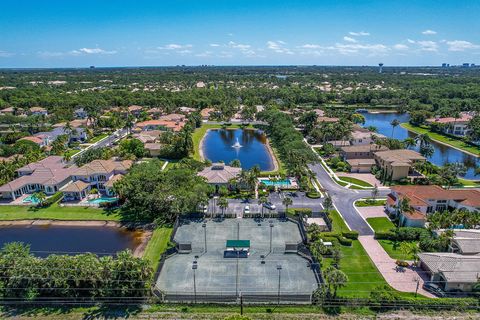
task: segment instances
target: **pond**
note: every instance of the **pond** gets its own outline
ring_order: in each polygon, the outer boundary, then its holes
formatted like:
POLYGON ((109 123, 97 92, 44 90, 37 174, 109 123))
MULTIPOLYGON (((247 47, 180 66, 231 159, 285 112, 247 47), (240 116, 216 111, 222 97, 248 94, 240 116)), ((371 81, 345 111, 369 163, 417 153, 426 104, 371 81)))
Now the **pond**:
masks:
POLYGON ((99 255, 113 255, 118 252, 127 249, 134 250, 141 242, 142 231, 130 231, 124 228, 101 226, 102 227, 84 226, 86 227, 72 226, 34 225, 16 225, 14 226, 0 226, 0 247, 9 242, 22 242, 30 245, 31 252, 36 256, 43 257, 53 254, 67 254, 71 255, 89 252, 99 255))
MULTIPOLYGON (((397 119, 402 123, 409 121, 409 114, 387 113, 364 113, 366 121, 363 127, 373 126, 377 128, 377 132, 386 136, 402 140, 408 137, 416 138, 417 134, 410 132, 399 125, 394 130, 390 124, 393 119, 397 119)), ((447 163, 459 162, 464 164, 468 168, 467 173, 464 178, 469 179, 477 179, 480 177, 475 177, 474 172, 476 166, 480 166, 480 158, 468 154, 451 147, 432 141, 432 145, 435 150, 434 154, 428 160, 436 165, 441 166, 447 163)), ((413 149, 418 151, 420 147, 416 146, 413 149)))
POLYGON ((222 161, 227 164, 236 159, 240 161, 242 169, 249 169, 258 165, 262 171, 270 171, 274 170, 274 163, 267 146, 267 139, 264 131, 253 129, 212 129, 207 132, 203 140, 202 146, 204 158, 214 162, 218 162, 222 161))

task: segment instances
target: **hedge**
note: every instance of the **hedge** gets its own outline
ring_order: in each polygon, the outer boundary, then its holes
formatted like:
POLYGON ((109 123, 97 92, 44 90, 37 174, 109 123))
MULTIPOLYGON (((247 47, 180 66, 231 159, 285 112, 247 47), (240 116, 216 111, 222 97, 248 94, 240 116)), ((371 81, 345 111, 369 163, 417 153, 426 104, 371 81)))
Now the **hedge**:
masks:
POLYGON ((317 199, 321 197, 321 194, 315 191, 316 192, 307 192, 306 196, 309 198, 313 199, 317 199))
POLYGON ((354 231, 346 231, 342 232, 342 235, 346 238, 353 240, 357 240, 359 236, 359 235, 358 231, 352 230, 354 231))
POLYGON ((348 239, 342 236, 341 235, 338 239, 338 241, 339 241, 341 245, 346 246, 352 246, 352 242, 354 242, 350 239, 348 239))
MULTIPOLYGON (((331 241, 325 239, 336 239, 341 245, 346 246, 351 246, 352 244, 352 239, 347 238, 339 233, 333 232, 323 232, 320 237, 326 241, 331 241)), ((358 235, 357 233, 357 237, 358 239, 358 235)))
POLYGON ((48 198, 44 201, 44 206, 48 206, 52 205, 52 204, 57 202, 63 198, 63 193, 59 191, 60 192, 57 192, 52 196, 48 198))

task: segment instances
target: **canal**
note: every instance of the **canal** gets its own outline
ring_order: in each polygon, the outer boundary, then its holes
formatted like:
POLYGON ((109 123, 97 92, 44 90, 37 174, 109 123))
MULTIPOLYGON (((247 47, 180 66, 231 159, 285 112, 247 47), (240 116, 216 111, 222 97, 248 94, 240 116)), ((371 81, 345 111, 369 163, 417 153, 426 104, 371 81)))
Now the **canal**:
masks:
MULTIPOLYGON (((415 138, 417 134, 410 132, 399 125, 393 129, 390 123, 395 119, 399 120, 402 124, 409 121, 409 115, 406 113, 402 114, 394 113, 363 113, 366 120, 364 127, 373 126, 377 128, 377 132, 391 138, 403 140, 409 137, 415 138)), ((434 164, 440 166, 450 163, 459 162, 464 164, 467 168, 467 172, 464 178, 467 179, 478 179, 474 173, 476 166, 480 166, 480 158, 468 154, 451 147, 432 141, 432 145, 435 150, 433 155, 428 160, 434 164)), ((417 146, 413 148, 418 151, 419 147, 417 146)))

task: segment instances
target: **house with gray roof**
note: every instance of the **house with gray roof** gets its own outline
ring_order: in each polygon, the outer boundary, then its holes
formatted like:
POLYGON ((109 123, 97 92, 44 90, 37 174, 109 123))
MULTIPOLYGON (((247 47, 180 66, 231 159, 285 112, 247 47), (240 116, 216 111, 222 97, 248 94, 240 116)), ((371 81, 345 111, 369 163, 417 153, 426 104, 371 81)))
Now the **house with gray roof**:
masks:
POLYGON ((204 177, 208 183, 216 186, 217 188, 221 186, 228 186, 231 180, 237 177, 241 173, 242 169, 240 168, 228 166, 223 163, 213 163, 212 166, 204 168, 203 170, 198 173, 198 175, 204 177))
POLYGON ((454 253, 458 253, 464 255, 473 255, 480 254, 480 230, 472 229, 466 229, 462 230, 455 230, 454 232, 455 234, 451 241, 449 247, 449 251, 454 253))
POLYGON ((457 291, 470 292, 479 281, 480 271, 480 255, 460 255, 462 254, 448 252, 448 253, 441 252, 441 253, 419 253, 420 266, 429 275, 430 281, 435 283, 446 292, 453 291, 457 291))

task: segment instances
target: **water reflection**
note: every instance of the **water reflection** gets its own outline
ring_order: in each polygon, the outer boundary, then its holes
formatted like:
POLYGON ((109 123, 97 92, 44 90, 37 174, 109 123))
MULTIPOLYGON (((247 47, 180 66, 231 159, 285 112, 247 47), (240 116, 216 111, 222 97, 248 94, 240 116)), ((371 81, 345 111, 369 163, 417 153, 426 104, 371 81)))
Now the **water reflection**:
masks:
MULTIPOLYGON (((364 114, 366 121, 363 127, 373 126, 377 128, 377 132, 386 136, 402 140, 406 139, 408 137, 415 138, 417 134, 410 132, 399 125, 393 130, 391 123, 395 118, 402 123, 409 121, 409 114, 385 113, 368 113, 364 114)), ((447 163, 460 162, 464 164, 468 169, 465 178, 468 179, 477 179, 480 177, 475 177, 474 172, 476 166, 480 166, 480 158, 470 155, 445 145, 432 141, 432 145, 435 150, 434 154, 428 160, 437 165, 441 166, 447 163)), ((413 149, 418 151, 420 147, 416 146, 413 149)))
POLYGON ((203 151, 206 158, 213 162, 223 161, 227 164, 236 159, 240 160, 243 169, 249 169, 256 165, 258 165, 262 171, 270 171, 274 168, 272 159, 266 145, 267 137, 261 130, 251 129, 216 129, 209 130, 204 139, 203 144, 203 151), (242 147, 238 148, 232 147, 238 139, 242 147))

